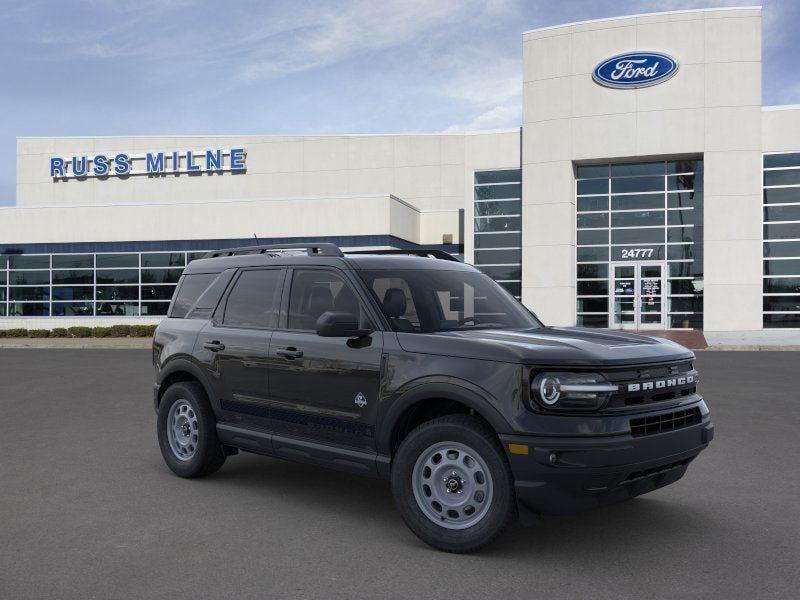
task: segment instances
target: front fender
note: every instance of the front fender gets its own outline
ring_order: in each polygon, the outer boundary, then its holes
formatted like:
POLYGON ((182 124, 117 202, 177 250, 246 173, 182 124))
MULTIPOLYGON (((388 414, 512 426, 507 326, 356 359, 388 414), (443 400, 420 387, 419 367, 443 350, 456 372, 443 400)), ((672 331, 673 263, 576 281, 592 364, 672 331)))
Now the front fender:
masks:
POLYGON ((219 406, 205 370, 200 366, 187 357, 182 356, 170 357, 162 366, 158 372, 157 383, 159 386, 159 403, 164 390, 165 392, 164 382, 168 380, 177 373, 187 373, 194 377, 202 386, 218 419, 221 417, 219 406))

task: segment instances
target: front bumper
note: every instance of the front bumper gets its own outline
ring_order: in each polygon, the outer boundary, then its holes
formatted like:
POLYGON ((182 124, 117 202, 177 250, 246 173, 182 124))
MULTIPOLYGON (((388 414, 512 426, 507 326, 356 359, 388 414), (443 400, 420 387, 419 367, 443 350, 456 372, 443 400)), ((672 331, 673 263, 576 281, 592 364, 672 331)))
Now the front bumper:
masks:
POLYGON ((714 427, 706 413, 699 423, 685 428, 657 434, 634 437, 630 435, 572 437, 509 435, 500 436, 514 475, 517 499, 526 508, 540 514, 569 514, 614 503, 646 493, 674 482, 682 477, 688 465, 713 439, 714 427), (526 449, 528 454, 519 454, 526 449))

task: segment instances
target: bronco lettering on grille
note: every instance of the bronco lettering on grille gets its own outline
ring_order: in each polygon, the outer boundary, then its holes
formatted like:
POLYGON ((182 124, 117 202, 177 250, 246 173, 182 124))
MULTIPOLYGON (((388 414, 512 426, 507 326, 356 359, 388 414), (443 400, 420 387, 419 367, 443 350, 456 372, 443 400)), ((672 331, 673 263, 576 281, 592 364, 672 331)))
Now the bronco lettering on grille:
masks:
POLYGON ((642 383, 634 383, 628 384, 627 389, 628 392, 646 391, 657 389, 662 389, 690 384, 695 382, 695 375, 687 375, 673 378, 650 381, 642 383))

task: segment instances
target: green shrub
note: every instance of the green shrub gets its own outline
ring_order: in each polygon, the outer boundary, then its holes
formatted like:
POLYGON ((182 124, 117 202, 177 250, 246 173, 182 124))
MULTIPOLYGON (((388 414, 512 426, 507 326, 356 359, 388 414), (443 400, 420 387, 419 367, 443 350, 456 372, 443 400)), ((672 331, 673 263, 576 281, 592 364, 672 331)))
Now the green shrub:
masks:
POLYGON ((14 338, 27 337, 28 333, 28 330, 24 328, 13 328, 5 330, 5 337, 14 338))
POLYGON ((132 325, 130 331, 130 335, 133 337, 152 337, 155 331, 156 325, 132 325))
POLYGON ((6 337, 6 330, 0 330, 0 338, 2 338, 6 337))
POLYGON ((33 338, 45 338, 50 337, 50 330, 44 329, 32 329, 27 331, 28 337, 33 338))
POLYGON ((69 333, 67 329, 65 328, 53 328, 50 333, 50 337, 55 337, 62 338, 69 337, 69 333))
POLYGON ((113 325, 109 328, 111 337, 129 337, 131 334, 131 325, 118 324, 117 325, 113 325))
POLYGON ((67 331, 69 336, 77 338, 84 338, 91 337, 92 333, 92 329, 90 327, 80 326, 69 327, 67 331))
POLYGON ((94 327, 91 331, 91 337, 98 338, 103 338, 110 337, 112 334, 111 327, 94 327))

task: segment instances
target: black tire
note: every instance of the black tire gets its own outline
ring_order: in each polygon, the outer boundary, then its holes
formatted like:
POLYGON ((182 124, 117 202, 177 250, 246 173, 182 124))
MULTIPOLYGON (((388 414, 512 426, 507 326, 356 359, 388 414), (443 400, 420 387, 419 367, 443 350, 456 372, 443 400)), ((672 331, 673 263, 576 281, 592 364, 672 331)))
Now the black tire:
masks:
POLYGON ((202 477, 216 472, 225 462, 226 456, 217 436, 216 427, 216 419, 208 401, 205 391, 198 382, 177 382, 169 387, 164 393, 160 402, 157 420, 157 433, 160 450, 167 465, 176 475, 186 478, 202 477), (172 406, 182 400, 187 401, 196 416, 196 445, 192 456, 185 460, 178 457, 171 447, 168 435, 167 422, 172 406))
POLYGON ((396 505, 404 521, 417 536, 432 547, 443 551, 455 553, 468 553, 476 551, 491 542, 516 520, 517 511, 513 476, 496 434, 485 422, 474 416, 458 414, 441 417, 424 423, 408 434, 396 452, 391 469, 391 485, 396 505), (415 464, 422 454, 433 445, 442 442, 456 442, 475 450, 485 462, 491 476, 493 487, 491 502, 485 515, 476 523, 464 529, 449 529, 436 523, 424 513, 415 497, 412 480, 415 464))

